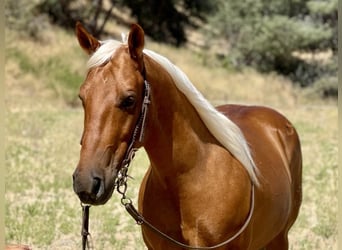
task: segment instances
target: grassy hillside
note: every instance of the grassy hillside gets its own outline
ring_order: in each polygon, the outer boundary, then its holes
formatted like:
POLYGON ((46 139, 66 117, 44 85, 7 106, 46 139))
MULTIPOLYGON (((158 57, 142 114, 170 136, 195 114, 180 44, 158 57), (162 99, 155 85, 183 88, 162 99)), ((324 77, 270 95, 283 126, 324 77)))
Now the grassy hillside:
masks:
MULTIPOLYGON (((78 46, 75 36, 52 26, 40 34, 40 41, 33 41, 13 31, 6 30, 6 130, 7 140, 5 156, 6 172, 6 243, 21 243, 28 244, 34 249, 80 249, 81 209, 78 199, 72 190, 71 175, 77 163, 80 149, 79 142, 83 127, 83 112, 77 99, 78 88, 84 78, 86 57, 78 46)), ((290 119, 297 128, 301 138, 304 157, 303 182, 303 203, 299 217, 290 234, 291 249, 337 249, 337 125, 337 107, 335 103, 326 103, 312 96, 309 90, 294 89, 289 81, 275 75, 261 75, 251 70, 239 73, 227 71, 219 67, 205 68, 201 63, 201 56, 187 49, 177 49, 153 43, 147 39, 146 47, 166 56, 187 73, 189 77, 198 88, 211 101, 217 105, 225 102, 234 103, 261 104, 276 108, 290 119)), ((118 194, 114 196, 105 206, 91 208, 90 230, 94 249, 144 249, 140 229, 128 215, 120 204, 118 194)), ((130 173, 135 179, 129 182, 129 195, 136 200, 140 182, 149 161, 141 150, 133 162, 130 173)), ((111 24, 109 31, 117 35, 126 28, 111 24)))

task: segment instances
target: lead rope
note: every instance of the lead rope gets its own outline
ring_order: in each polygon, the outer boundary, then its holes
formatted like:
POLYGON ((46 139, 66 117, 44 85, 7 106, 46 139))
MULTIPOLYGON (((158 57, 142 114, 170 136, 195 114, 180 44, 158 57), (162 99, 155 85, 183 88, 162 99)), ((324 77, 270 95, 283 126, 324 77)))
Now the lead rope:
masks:
POLYGON ((91 242, 91 241, 88 240, 88 236, 92 237, 91 236, 89 232, 89 212, 90 206, 88 205, 83 205, 81 202, 82 212, 82 228, 81 232, 82 240, 82 250, 86 250, 87 246, 89 250, 90 249, 93 249, 91 242))

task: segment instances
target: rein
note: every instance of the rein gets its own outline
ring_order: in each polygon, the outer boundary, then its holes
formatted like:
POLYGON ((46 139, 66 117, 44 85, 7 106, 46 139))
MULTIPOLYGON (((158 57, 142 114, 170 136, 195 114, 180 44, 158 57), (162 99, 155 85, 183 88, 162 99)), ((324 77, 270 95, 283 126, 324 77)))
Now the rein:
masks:
MULTIPOLYGON (((150 101, 150 84, 145 80, 144 83, 144 97, 140 117, 133 132, 132 138, 121 167, 116 178, 115 184, 117 192, 122 195, 121 200, 121 204, 126 208, 127 212, 131 215, 138 225, 145 226, 170 242, 180 247, 188 249, 209 250, 221 247, 229 243, 238 237, 246 228, 249 224, 253 215, 255 200, 255 190, 254 183, 251 184, 251 204, 248 216, 243 226, 231 237, 223 242, 213 246, 207 247, 191 246, 180 242, 172 238, 158 229, 146 220, 138 211, 134 206, 131 199, 126 196, 127 186, 127 181, 130 176, 128 174, 129 165, 133 159, 138 148, 134 147, 135 141, 142 142, 144 135, 145 122, 150 101), (139 138, 136 137, 140 131, 139 138)), ((90 206, 81 204, 83 217, 82 224, 82 229, 81 233, 82 237, 82 249, 85 250, 88 244, 89 249, 88 236, 90 234, 88 230, 89 224, 89 210, 90 206)))
POLYGON ((251 205, 248 216, 244 224, 240 229, 240 230, 233 235, 233 236, 222 242, 216 245, 207 247, 195 246, 191 246, 180 242, 172 238, 158 229, 146 220, 137 210, 132 203, 131 199, 127 198, 124 193, 122 196, 121 203, 124 205, 127 211, 135 220, 137 224, 142 226, 144 225, 170 242, 180 247, 188 249, 207 250, 215 249, 224 246, 237 238, 246 228, 249 224, 253 214, 255 201, 254 200, 254 196, 255 188, 253 183, 252 182, 251 195, 251 205))

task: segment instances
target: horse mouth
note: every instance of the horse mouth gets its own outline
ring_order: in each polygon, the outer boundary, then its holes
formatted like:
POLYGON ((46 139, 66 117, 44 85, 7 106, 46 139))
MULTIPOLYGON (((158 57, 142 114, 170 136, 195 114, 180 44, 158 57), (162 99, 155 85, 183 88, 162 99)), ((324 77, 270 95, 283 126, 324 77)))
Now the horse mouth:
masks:
POLYGON ((75 192, 78 196, 80 200, 83 204, 94 205, 104 205, 112 196, 115 187, 114 183, 110 188, 105 188, 105 185, 102 181, 97 188, 99 188, 97 190, 93 190, 90 192, 85 191, 77 192, 74 187, 75 192))
POLYGON ((85 192, 81 192, 77 194, 80 200, 83 204, 94 205, 104 205, 111 197, 113 193, 114 187, 113 190, 107 193, 100 196, 94 195, 95 194, 90 194, 85 192))

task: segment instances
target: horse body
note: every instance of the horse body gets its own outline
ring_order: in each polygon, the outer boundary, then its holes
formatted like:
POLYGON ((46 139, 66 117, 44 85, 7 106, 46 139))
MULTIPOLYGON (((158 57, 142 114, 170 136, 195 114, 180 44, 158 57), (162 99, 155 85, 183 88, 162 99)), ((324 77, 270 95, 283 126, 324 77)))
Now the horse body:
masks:
MULTIPOLYGON (((158 69, 158 80, 148 73, 147 77, 151 84, 153 103, 163 103, 164 107, 151 107, 144 146, 151 162, 151 166, 147 173, 141 186, 139 198, 139 208, 144 216, 153 223, 162 231, 187 244, 195 246, 210 246, 221 242, 233 235, 245 221, 250 208, 250 192, 251 186, 249 176, 241 165, 211 134, 187 99, 175 89, 171 79, 161 74, 162 70, 158 69)), ((299 209, 300 195, 291 190, 292 178, 299 178, 301 173, 289 172, 292 166, 297 171, 300 161, 298 137, 293 127, 283 116, 268 108, 228 105, 217 107, 242 129, 251 148, 259 171, 261 184, 256 191, 255 212, 249 227, 241 236, 225 248, 230 249, 238 245, 240 249, 259 249, 281 233, 285 234, 276 249, 281 249, 281 244, 285 244, 288 227, 293 223, 299 209)), ((143 229, 145 241, 151 249, 176 249, 173 245, 147 229, 143 229)), ((146 72, 153 72, 157 65, 149 69, 150 63, 145 60, 146 72)))
MULTIPOLYGON (((139 210, 148 221, 161 231, 181 242, 194 246, 212 246, 229 239, 245 224, 251 210, 252 216, 247 227, 237 238, 219 249, 288 249, 287 233, 297 217, 301 200, 301 151, 297 133, 288 120, 274 110, 263 107, 228 105, 218 107, 219 111, 224 114, 240 128, 250 148, 256 168, 257 182, 237 157, 224 147, 208 128, 199 113, 186 95, 176 85, 172 74, 152 57, 143 52, 143 33, 140 27, 133 25, 128 41, 128 47, 121 46, 104 66, 96 67, 89 73, 81 93, 85 102, 90 102, 89 94, 102 93, 97 88, 106 81, 106 88, 116 90, 110 98, 106 97, 103 102, 109 99, 119 100, 112 112, 108 107, 99 109, 85 105, 85 125, 80 162, 74 174, 74 189, 82 201, 93 204, 103 204, 109 199, 113 191, 111 178, 115 179, 119 167, 129 142, 129 137, 138 119, 144 77, 151 85, 151 104, 147 113, 144 141, 137 146, 144 146, 151 164, 142 182, 139 195, 139 210), (128 97, 133 97, 137 104, 126 107, 128 97), (255 202, 252 212, 251 199, 255 202), (104 79, 97 84, 100 75, 104 79), (254 198, 251 189, 255 189, 254 198), (107 71, 111 73, 103 76, 107 71)), ((178 249, 175 245, 143 226, 142 230, 145 243, 149 249, 178 249)), ((78 26, 78 36, 81 46, 90 54, 100 48, 101 44, 78 26)), ((92 106, 105 104, 93 101, 92 106)))

